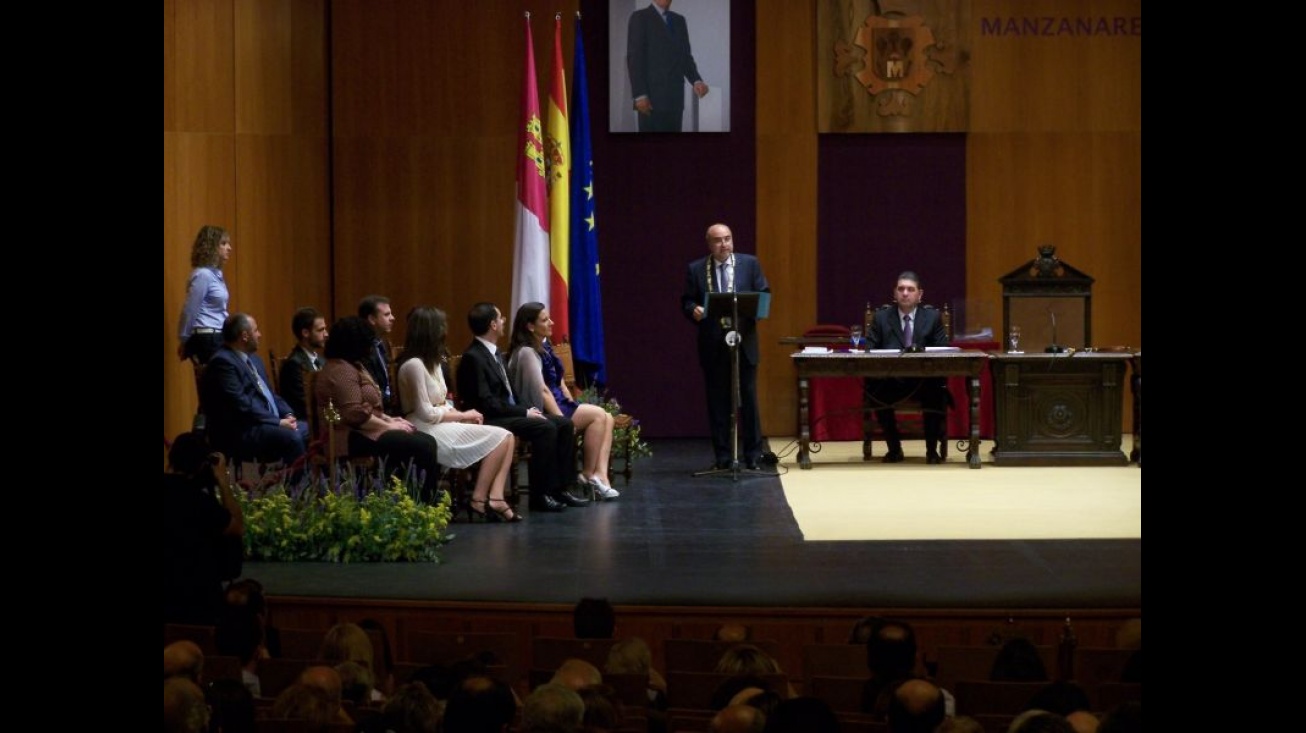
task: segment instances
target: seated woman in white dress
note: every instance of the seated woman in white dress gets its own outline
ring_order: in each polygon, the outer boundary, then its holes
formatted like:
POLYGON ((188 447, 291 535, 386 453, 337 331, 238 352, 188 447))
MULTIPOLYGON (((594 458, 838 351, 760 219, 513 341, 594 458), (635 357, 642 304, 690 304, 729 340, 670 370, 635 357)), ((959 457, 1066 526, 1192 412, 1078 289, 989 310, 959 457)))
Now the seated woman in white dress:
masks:
POLYGON ((548 339, 552 334, 553 322, 547 309, 542 303, 532 302, 520 306, 514 319, 509 352, 508 372, 513 392, 520 404, 537 408, 546 414, 570 417, 579 435, 583 435, 583 469, 579 480, 591 486, 596 497, 613 500, 621 495, 608 484, 610 450, 613 441, 614 417, 600 406, 576 401, 565 384, 561 360, 554 353, 548 339))
POLYGON ((508 430, 483 424, 483 416, 476 410, 460 411, 450 402, 441 364, 446 351, 447 320, 444 311, 430 307, 418 307, 408 315, 403 361, 398 370, 397 380, 402 409, 406 418, 419 430, 428 433, 437 441, 439 464, 460 469, 482 462, 467 511, 488 520, 514 522, 523 520, 505 501, 505 487, 513 462, 515 439, 508 430))

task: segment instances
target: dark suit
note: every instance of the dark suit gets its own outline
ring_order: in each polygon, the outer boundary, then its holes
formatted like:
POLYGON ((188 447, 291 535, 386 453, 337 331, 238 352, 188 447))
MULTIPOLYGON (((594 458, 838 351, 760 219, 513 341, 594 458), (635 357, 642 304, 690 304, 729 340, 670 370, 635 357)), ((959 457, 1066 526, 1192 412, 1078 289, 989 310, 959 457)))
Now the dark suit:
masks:
POLYGON ((575 479, 575 446, 574 427, 569 418, 545 414, 545 419, 527 416, 527 407, 513 401, 502 363, 479 339, 473 339, 459 361, 456 378, 458 400, 463 409, 475 409, 482 413, 485 424, 503 427, 531 444, 531 456, 528 468, 532 508, 539 508, 545 494, 558 499, 575 479))
POLYGON ((391 354, 389 344, 385 339, 377 339, 369 349, 363 361, 363 365, 376 382, 381 392, 384 413, 394 416, 402 416, 402 412, 398 406, 397 392, 391 383, 389 365, 391 354))
MULTIPOLYGON (((706 303, 708 290, 708 265, 712 257, 703 257, 688 265, 681 303, 683 314, 696 326, 699 361, 706 381, 709 422, 716 462, 730 461, 734 454, 731 438, 731 426, 733 418, 731 348, 725 343, 725 336, 730 329, 723 326, 720 319, 707 317, 697 322, 692 321, 695 307, 706 303)), ((761 457, 763 442, 756 393, 756 370, 760 359, 755 318, 741 317, 738 329, 743 339, 739 347, 740 405, 740 458, 755 461, 761 457)), ((769 292, 769 286, 757 257, 736 252, 734 278, 735 292, 769 292)), ((717 269, 712 261, 712 292, 723 292, 725 286, 715 282, 717 269)))
POLYGON ((651 5, 631 14, 628 24, 627 45, 627 64, 633 100, 646 95, 652 104, 651 115, 639 114, 639 132, 681 132, 684 104, 684 86, 687 81, 692 84, 702 80, 691 52, 687 26, 684 16, 668 11, 665 23, 655 7, 651 5))
MULTIPOLYGON (((935 452, 937 441, 945 439, 946 408, 950 400, 945 378, 909 378, 866 380, 866 404, 871 408, 893 404, 909 397, 917 397, 924 411, 924 426, 928 451, 935 452)), ((940 314, 933 306, 919 305, 913 315, 912 344, 906 344, 900 314, 896 305, 881 306, 875 313, 867 337, 868 349, 904 349, 910 347, 946 346, 949 342, 940 314)), ((901 437, 897 429, 894 410, 889 408, 875 410, 876 419, 880 422, 890 449, 900 449, 901 437)))
MULTIPOLYGON (((315 371, 321 366, 314 366, 308 353, 297 346, 284 361, 279 372, 278 393, 290 407, 299 420, 306 421, 308 414, 305 393, 305 386, 304 370, 315 371)), ((324 363, 324 358, 318 355, 319 364, 324 363)))
MULTIPOLYGON (((282 461, 289 464, 303 454, 308 437, 306 421, 299 421, 297 431, 284 428, 279 423, 283 417, 294 414, 289 405, 274 393, 276 413, 272 413, 250 367, 235 350, 225 346, 215 353, 206 366, 201 382, 201 402, 204 406, 207 432, 211 445, 237 460, 282 461)), ((265 367, 257 354, 248 354, 249 363, 264 383, 270 385, 265 367)))

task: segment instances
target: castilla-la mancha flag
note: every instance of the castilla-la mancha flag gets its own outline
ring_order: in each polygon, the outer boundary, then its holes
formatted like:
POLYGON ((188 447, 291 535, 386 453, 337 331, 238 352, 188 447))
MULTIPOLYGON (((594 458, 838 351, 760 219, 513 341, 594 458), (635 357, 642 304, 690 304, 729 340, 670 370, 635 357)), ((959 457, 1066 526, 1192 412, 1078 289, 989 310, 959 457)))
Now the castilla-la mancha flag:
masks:
POLYGON ((554 60, 550 92, 548 96, 547 161, 550 210, 550 251, 551 255, 550 296, 547 302, 554 325, 552 340, 558 342, 568 340, 570 332, 569 306, 570 226, 570 201, 571 153, 570 149, 565 70, 563 65, 561 16, 559 12, 555 17, 554 60))
POLYGON ((512 311, 505 314, 510 324, 521 304, 536 301, 549 304, 549 279, 550 265, 549 216, 545 175, 546 171, 542 131, 539 109, 530 16, 528 11, 525 15, 525 72, 521 100, 521 124, 517 149, 516 187, 517 191, 515 249, 512 294, 512 311))

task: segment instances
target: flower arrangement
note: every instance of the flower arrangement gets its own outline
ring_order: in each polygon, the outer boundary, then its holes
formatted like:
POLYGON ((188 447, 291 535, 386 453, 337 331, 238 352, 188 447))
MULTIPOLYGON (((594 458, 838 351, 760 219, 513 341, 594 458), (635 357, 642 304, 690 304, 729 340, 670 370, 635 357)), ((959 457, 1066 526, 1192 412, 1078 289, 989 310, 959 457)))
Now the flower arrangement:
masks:
MULTIPOLYGON (((242 506, 245 522, 245 549, 247 561, 391 562, 396 561, 439 562, 439 548, 452 537, 445 532, 451 517, 449 494, 441 491, 439 503, 430 506, 417 500, 418 483, 392 476, 388 484, 369 475, 350 471, 341 476, 341 484, 333 489, 325 477, 311 478, 293 486, 280 481, 265 486, 245 485, 233 493, 242 506)), ((382 467, 379 476, 387 475, 382 467)))
POLYGON ((622 412, 622 405, 614 398, 610 397, 605 390, 601 395, 595 386, 591 385, 582 390, 576 398, 578 402, 598 405, 615 417, 612 446, 613 458, 625 458, 628 454, 629 460, 653 456, 651 447, 640 438, 640 424, 638 420, 622 412), (628 445, 629 453, 625 453, 628 445))

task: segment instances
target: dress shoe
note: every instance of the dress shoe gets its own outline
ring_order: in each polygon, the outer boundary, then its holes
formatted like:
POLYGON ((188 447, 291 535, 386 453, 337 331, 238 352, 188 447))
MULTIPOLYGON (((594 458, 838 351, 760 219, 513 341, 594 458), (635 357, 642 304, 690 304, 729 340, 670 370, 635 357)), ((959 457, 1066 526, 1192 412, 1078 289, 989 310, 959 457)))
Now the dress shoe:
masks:
POLYGON ((552 498, 556 501, 566 506, 577 507, 583 507, 591 504, 591 500, 577 497, 564 490, 560 492, 552 498))
POLYGON ((547 494, 537 498, 533 495, 529 504, 531 511, 546 512, 562 512, 566 506, 547 494))
POLYGON ((900 448, 890 448, 886 454, 882 457, 881 462, 884 463, 899 463, 904 461, 904 455, 902 449, 900 448))
POLYGON ((943 463, 943 460, 939 454, 935 451, 929 451, 926 456, 926 460, 927 464, 939 464, 943 463))

